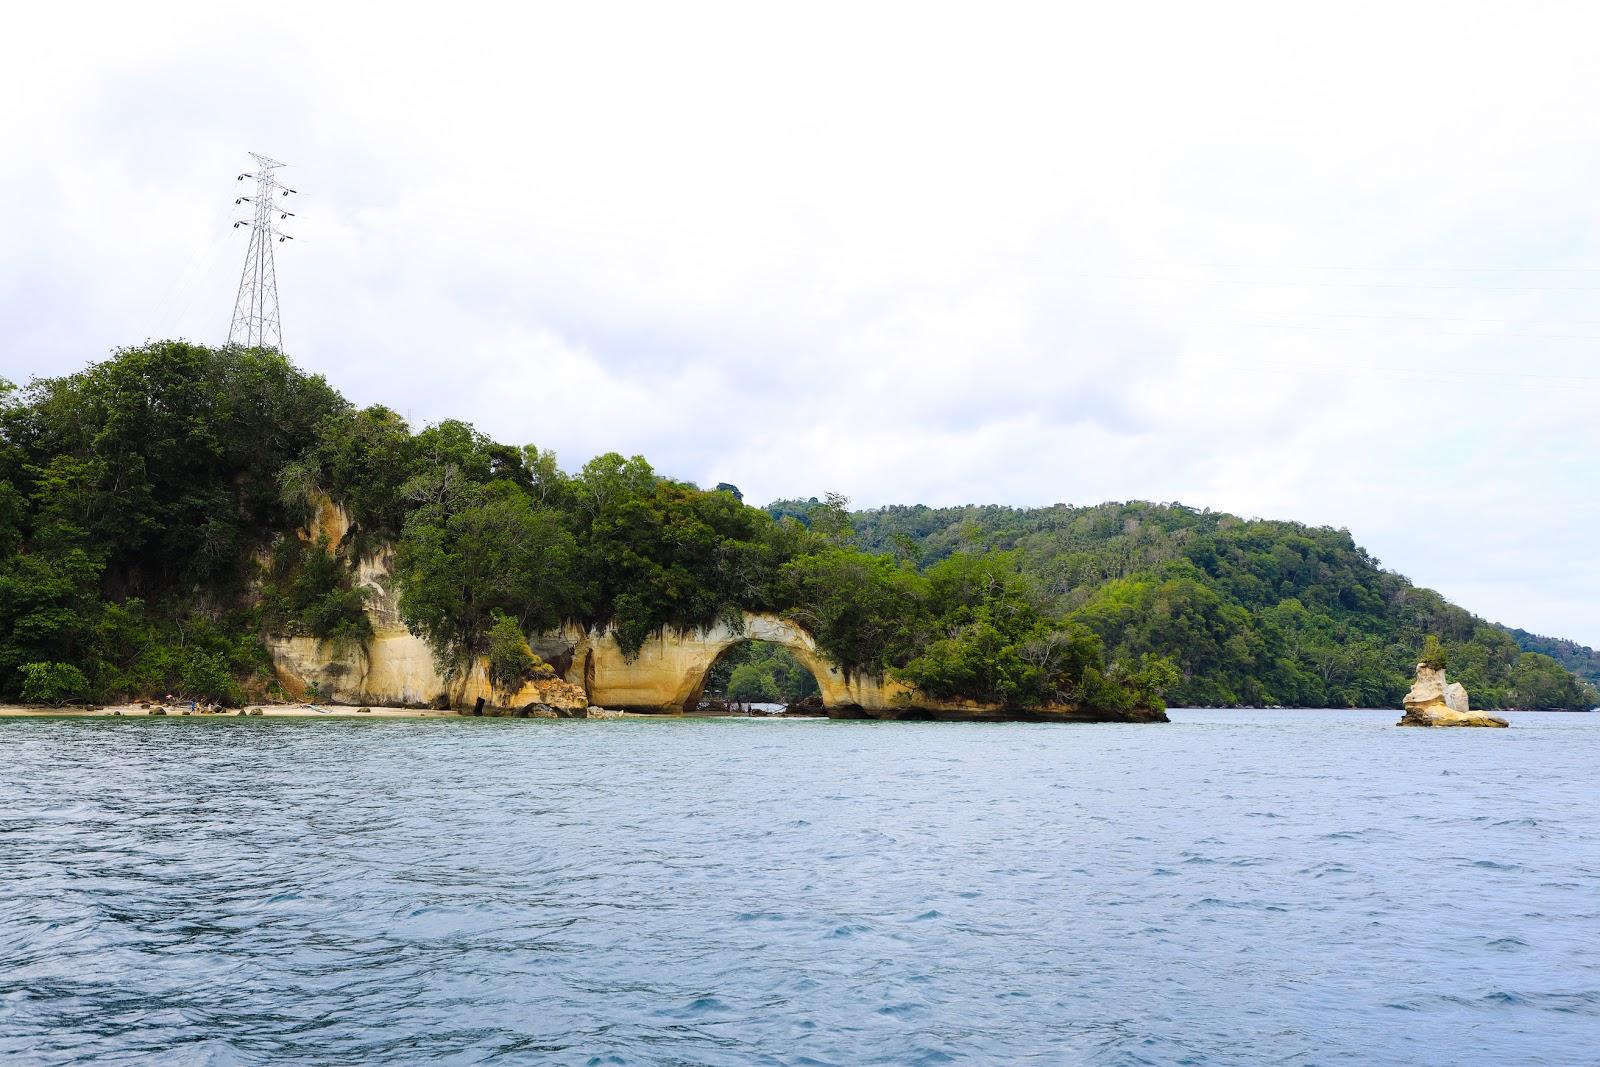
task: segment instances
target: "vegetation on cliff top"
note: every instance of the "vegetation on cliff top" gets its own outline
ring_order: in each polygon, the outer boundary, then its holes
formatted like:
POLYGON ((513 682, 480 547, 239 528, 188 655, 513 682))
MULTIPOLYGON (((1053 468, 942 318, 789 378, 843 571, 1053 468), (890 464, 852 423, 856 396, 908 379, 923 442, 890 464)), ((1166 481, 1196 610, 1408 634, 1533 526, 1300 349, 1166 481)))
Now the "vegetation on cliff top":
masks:
POLYGON ((1163 690, 1184 703, 1395 704, 1427 634, 1442 638, 1453 672, 1480 704, 1565 707, 1593 703, 1593 691, 1548 656, 1519 649, 1512 635, 1381 569, 1341 531, 1246 520, 1171 505, 1119 504, 1088 508, 893 508, 852 514, 841 497, 753 509, 728 490, 707 492, 657 474, 642 457, 600 456, 568 475, 548 450, 497 444, 461 421, 413 430, 389 409, 355 409, 318 376, 305 375, 277 353, 164 342, 126 350, 75 375, 0 388, 0 700, 99 700, 173 692, 230 702, 271 690, 265 634, 294 633, 359 644, 372 635, 352 566, 364 553, 392 546, 401 614, 450 671, 483 654, 505 687, 542 671, 525 639, 566 621, 611 629, 628 653, 660 630, 740 621, 744 610, 783 613, 811 629, 821 650, 848 672, 896 675, 934 696, 1030 707, 1058 701, 1109 711, 1159 705, 1163 690), (353 526, 338 545, 298 535, 319 502, 331 496, 346 506, 353 526))

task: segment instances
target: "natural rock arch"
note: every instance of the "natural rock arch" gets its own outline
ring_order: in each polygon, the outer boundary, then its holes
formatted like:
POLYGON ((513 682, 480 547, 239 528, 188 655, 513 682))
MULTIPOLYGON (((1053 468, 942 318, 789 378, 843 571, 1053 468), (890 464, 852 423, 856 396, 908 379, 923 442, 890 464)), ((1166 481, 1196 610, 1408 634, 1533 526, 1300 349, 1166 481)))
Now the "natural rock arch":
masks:
POLYGON ((610 631, 601 635, 588 651, 593 654, 593 671, 588 676, 591 700, 604 706, 640 711, 679 712, 698 700, 711 667, 726 650, 745 641, 762 641, 785 647, 817 680, 825 707, 840 707, 861 704, 864 686, 876 695, 880 685, 858 678, 846 679, 842 670, 819 651, 810 633, 791 620, 774 615, 746 613, 741 629, 720 623, 703 630, 676 631, 669 628, 647 640, 634 657, 625 656, 610 631))

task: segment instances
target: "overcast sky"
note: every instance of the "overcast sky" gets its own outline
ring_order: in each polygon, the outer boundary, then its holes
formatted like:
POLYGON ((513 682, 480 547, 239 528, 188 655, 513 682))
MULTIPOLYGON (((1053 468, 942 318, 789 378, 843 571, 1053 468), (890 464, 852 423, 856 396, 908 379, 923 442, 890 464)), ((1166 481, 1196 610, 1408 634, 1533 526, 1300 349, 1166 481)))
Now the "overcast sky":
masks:
POLYGON ((830 5, 382 4, 40 4, 8 10, 0 60, 0 374, 18 380, 67 372, 148 337, 223 341, 247 238, 230 227, 251 149, 291 162, 284 181, 303 192, 278 259, 286 350, 359 404, 386 403, 418 423, 461 416, 499 440, 553 447, 570 470, 601 451, 643 452, 661 472, 707 485, 730 480, 753 502, 839 490, 860 505, 1160 500, 1347 528, 1386 565, 1492 619, 1600 645, 1596 409, 1600 396, 1600 10, 1591 3, 1386 3, 830 5))

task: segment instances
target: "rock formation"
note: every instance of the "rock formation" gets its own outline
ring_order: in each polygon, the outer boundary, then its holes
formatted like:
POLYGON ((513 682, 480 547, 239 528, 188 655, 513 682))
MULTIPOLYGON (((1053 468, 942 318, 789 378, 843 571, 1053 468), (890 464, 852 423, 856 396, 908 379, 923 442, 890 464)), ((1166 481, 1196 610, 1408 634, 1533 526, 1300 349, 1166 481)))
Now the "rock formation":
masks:
MULTIPOLYGON (((496 691, 481 657, 452 679, 442 677, 428 644, 405 627, 392 574, 393 548, 386 545, 355 560, 355 584, 362 589, 374 636, 364 644, 335 643, 308 636, 267 637, 279 683, 292 694, 313 695, 324 703, 470 708, 465 714, 543 716, 601 718, 596 708, 675 715, 698 707, 710 667, 729 648, 751 639, 785 647, 817 679, 823 713, 848 718, 930 718, 954 721, 1167 721, 1164 712, 1099 713, 1068 706, 1022 711, 964 700, 934 700, 891 677, 846 673, 818 649, 813 635, 793 620, 770 614, 747 613, 733 626, 726 621, 692 631, 664 630, 650 636, 633 656, 625 655, 612 629, 587 630, 573 625, 529 639, 532 650, 554 669, 557 677, 529 681, 514 693, 496 691)), ((300 535, 308 541, 324 537, 331 546, 343 543, 351 526, 345 509, 322 496, 314 519, 300 535)))
POLYGON ((1447 726, 1508 727, 1508 720, 1480 711, 1470 711, 1467 691, 1461 684, 1448 682, 1443 668, 1419 663, 1414 684, 1404 698, 1405 714, 1397 725, 1404 726, 1439 727, 1447 726))

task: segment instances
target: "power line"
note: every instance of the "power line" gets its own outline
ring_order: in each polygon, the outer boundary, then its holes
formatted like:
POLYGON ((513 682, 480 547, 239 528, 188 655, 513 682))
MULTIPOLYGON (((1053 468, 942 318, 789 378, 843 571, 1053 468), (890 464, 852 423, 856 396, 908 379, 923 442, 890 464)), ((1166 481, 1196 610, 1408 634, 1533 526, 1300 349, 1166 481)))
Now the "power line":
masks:
POLYGON ((255 195, 237 197, 234 204, 251 203, 254 209, 254 219, 234 221, 233 228, 248 227, 251 232, 228 337, 229 345, 282 349, 281 323, 275 270, 274 245, 294 238, 279 231, 276 223, 295 214, 273 201, 275 192, 285 198, 296 191, 277 182, 274 171, 286 165, 259 153, 251 152, 258 170, 239 174, 238 181, 252 176, 256 182, 255 195))

